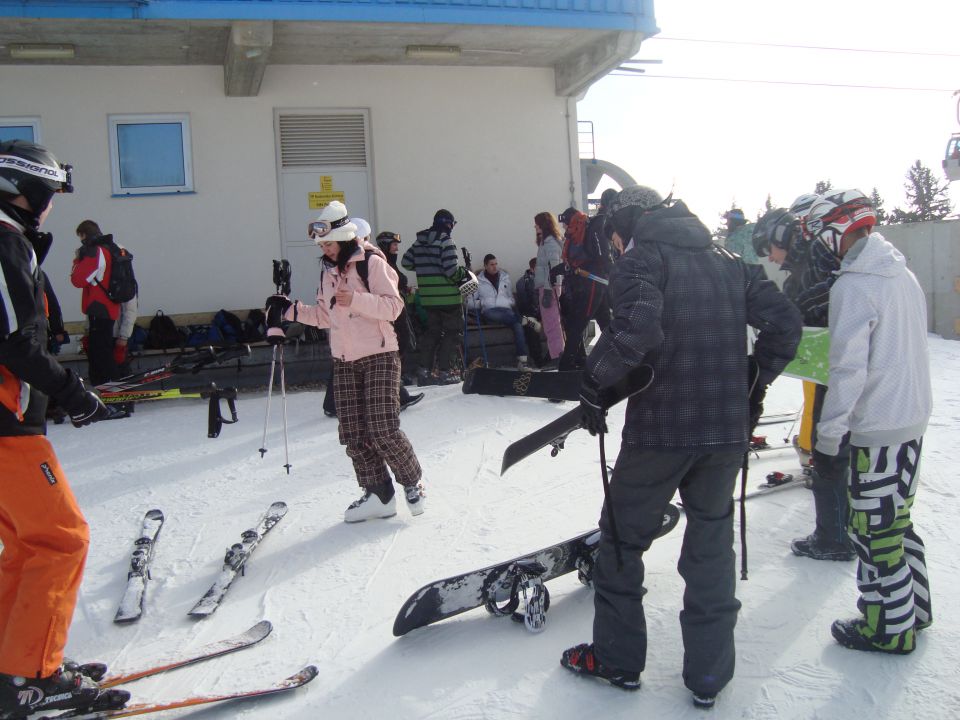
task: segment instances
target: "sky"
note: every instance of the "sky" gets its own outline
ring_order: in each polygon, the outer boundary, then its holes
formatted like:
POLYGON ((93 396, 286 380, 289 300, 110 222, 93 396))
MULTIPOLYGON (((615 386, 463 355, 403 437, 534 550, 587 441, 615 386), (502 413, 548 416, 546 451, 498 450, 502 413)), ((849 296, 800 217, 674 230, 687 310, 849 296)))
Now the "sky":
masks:
MULTIPOLYGON (((914 2, 811 0, 801 3, 765 0, 653 0, 660 34, 643 43, 635 58, 662 60, 662 64, 635 65, 646 74, 609 75, 595 84, 578 104, 578 118, 594 122, 596 157, 618 164, 641 183, 683 199, 711 229, 719 224, 719 215, 735 203, 752 219, 763 210, 768 193, 775 206, 786 206, 801 193, 812 192, 818 180, 830 180, 833 187, 878 188, 886 212, 906 205, 904 185, 909 167, 918 159, 945 183, 941 162, 951 133, 960 133, 956 92, 960 85, 960 3, 955 0, 918 0, 914 2), (755 43, 862 50, 852 51, 759 46, 755 43), (731 78, 764 82, 728 82, 674 78, 731 78), (901 89, 830 88, 823 84, 884 87, 901 89)), ((955 213, 960 212, 960 182, 948 190, 955 213)), ((596 194, 611 183, 605 178, 596 194)))

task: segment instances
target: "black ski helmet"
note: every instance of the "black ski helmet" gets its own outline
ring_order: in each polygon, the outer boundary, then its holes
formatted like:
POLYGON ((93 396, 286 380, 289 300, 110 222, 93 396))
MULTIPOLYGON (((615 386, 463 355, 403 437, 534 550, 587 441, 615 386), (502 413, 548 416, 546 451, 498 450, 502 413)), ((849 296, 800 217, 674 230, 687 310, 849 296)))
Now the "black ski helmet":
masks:
POLYGON ((376 242, 381 251, 385 254, 389 254, 390 246, 395 242, 400 242, 401 238, 400 234, 389 231, 381 231, 376 238, 376 242))
POLYGON ((60 192, 73 192, 71 166, 60 164, 54 155, 43 147, 34 143, 22 140, 13 140, 0 143, 0 196, 14 197, 22 194, 30 206, 30 212, 26 213, 34 222, 35 227, 54 194, 60 192))
POLYGON ((785 208, 774 208, 765 213, 755 225, 752 236, 753 247, 758 257, 764 257, 769 255, 770 246, 774 246, 783 250, 789 252, 793 244, 801 235, 800 222, 794 214, 785 208))
POLYGON ((433 220, 433 227, 445 229, 448 233, 451 231, 454 225, 456 225, 456 221, 452 213, 445 209, 440 209, 435 214, 433 220))
POLYGON ((641 185, 631 185, 620 191, 611 203, 608 218, 608 224, 612 224, 612 229, 609 234, 615 231, 625 243, 631 238, 635 222, 642 214, 658 208, 664 206, 665 202, 661 195, 655 190, 649 187, 641 185))

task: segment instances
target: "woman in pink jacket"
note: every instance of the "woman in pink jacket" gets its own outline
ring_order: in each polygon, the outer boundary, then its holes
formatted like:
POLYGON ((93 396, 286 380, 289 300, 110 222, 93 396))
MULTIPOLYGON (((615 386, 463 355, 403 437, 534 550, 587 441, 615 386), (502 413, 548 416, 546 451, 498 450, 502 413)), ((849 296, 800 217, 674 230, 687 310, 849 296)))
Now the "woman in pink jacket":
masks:
POLYGON ((363 495, 346 509, 344 520, 349 523, 396 515, 395 494, 388 466, 402 487, 408 507, 413 515, 422 514, 425 501, 420 483, 422 475, 421 466, 408 439, 399 426, 399 404, 400 364, 397 339, 392 323, 405 305, 398 291, 398 277, 377 247, 356 238, 356 228, 342 203, 333 200, 309 227, 310 235, 323 251, 322 268, 317 305, 311 306, 299 302, 286 311, 286 318, 320 328, 329 328, 329 338, 334 366, 333 388, 339 422, 339 437, 353 463, 363 495))

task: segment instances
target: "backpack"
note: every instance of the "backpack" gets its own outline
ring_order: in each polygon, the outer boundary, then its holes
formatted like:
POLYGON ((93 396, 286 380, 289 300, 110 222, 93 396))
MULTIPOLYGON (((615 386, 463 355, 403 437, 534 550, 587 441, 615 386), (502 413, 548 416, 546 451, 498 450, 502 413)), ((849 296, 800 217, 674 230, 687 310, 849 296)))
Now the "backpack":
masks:
POLYGON ((185 339, 172 319, 164 314, 162 310, 158 310, 154 317, 150 322, 145 347, 149 349, 164 349, 177 347, 182 349, 185 339))
POLYGON ((118 304, 130 301, 138 295, 138 287, 132 264, 133 257, 130 252, 111 241, 100 245, 110 253, 111 259, 111 266, 108 286, 102 287, 110 300, 118 304))
POLYGON ((244 325, 236 315, 221 308, 216 314, 213 319, 213 327, 218 330, 221 337, 221 342, 226 345, 233 345, 245 341, 244 325))
POLYGON ((247 318, 243 321, 243 334, 247 342, 256 342, 263 341, 266 336, 266 317, 264 312, 259 309, 251 309, 248 314, 247 318))

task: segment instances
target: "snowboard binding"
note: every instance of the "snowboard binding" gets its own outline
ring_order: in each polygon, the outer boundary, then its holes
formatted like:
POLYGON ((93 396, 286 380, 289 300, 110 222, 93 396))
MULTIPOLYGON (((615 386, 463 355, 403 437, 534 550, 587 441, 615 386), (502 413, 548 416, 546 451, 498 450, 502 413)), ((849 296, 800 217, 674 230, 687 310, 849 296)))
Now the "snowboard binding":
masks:
POLYGON ((545 629, 546 615, 550 603, 549 592, 545 586, 542 577, 547 571, 543 564, 533 560, 520 560, 510 565, 502 577, 491 585, 490 591, 485 593, 486 597, 484 605, 488 612, 496 616, 510 616, 515 622, 523 623, 530 632, 539 633, 545 629), (508 593, 506 601, 501 604, 497 601, 498 590, 508 593), (522 595, 524 612, 518 612, 522 595))

